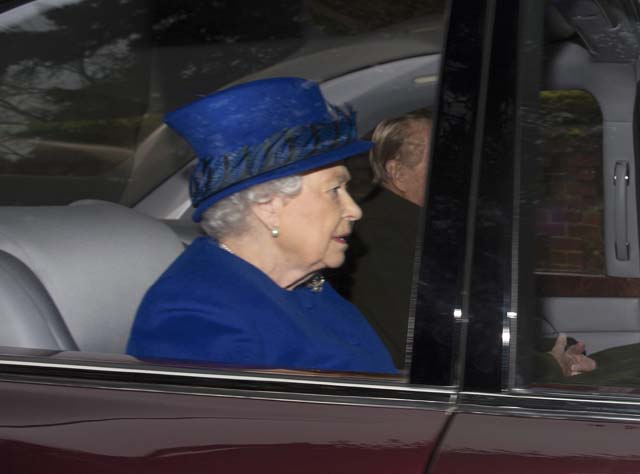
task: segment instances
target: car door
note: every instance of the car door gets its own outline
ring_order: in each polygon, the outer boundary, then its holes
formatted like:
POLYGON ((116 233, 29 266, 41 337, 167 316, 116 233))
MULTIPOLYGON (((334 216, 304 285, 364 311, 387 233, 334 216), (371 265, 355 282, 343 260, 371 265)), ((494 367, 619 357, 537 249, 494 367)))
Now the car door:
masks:
POLYGON ((141 372, 139 368, 129 372, 129 380, 113 380, 114 373, 123 376, 128 372, 119 367, 108 375, 98 370, 89 375, 78 363, 74 369, 51 363, 44 371, 42 358, 28 369, 23 364, 19 370, 4 357, 0 391, 2 402, 1 450, 5 472, 175 472, 181 470, 192 472, 228 471, 239 472, 328 472, 423 472, 439 434, 446 422, 449 392, 445 390, 396 391, 387 384, 372 381, 365 385, 311 381, 305 386, 300 379, 287 380, 241 375, 215 377, 210 371, 205 378, 190 374, 141 372))
MULTIPOLYGON (((459 317, 460 351, 467 355, 457 368, 462 388, 455 414, 429 472, 577 472, 637 472, 640 417, 638 390, 638 346, 635 342, 637 283, 637 118, 637 12, 630 2, 519 1, 475 3, 453 1, 443 71, 432 180, 456 172, 460 152, 473 161, 472 190, 466 223, 466 285, 460 295, 459 317), (596 371, 576 375, 564 374, 550 352, 560 332, 588 341, 586 351, 598 363, 596 371), (471 48, 482 61, 469 61, 471 48), (456 131, 445 136, 445 128, 456 131), (447 160, 439 150, 447 150, 447 160)), ((427 219, 424 249, 431 240, 427 219)), ((432 185, 430 199, 436 199, 432 185)))

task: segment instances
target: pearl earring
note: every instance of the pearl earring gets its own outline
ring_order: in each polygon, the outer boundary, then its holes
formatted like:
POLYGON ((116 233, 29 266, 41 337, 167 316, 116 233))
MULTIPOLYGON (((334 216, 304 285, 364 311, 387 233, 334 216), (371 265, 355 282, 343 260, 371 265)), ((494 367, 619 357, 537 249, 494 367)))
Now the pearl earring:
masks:
POLYGON ((274 226, 271 230, 271 234, 273 238, 277 238, 279 235, 279 231, 278 227, 274 226))

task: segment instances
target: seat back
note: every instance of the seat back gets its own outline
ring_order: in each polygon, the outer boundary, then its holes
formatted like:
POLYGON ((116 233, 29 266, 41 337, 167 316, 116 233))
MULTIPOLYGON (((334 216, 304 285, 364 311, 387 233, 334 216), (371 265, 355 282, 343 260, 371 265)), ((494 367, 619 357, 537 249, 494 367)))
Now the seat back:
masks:
POLYGON ((43 349, 77 350, 78 348, 56 306, 47 291, 38 279, 24 263, 8 253, 0 251, 0 328, 0 346, 8 346, 43 349))
POLYGON ((181 252, 184 247, 176 235, 163 223, 122 206, 104 202, 93 202, 67 206, 23 207, 0 207, 0 249, 3 253, 2 264, 4 278, 0 279, 1 297, 6 300, 0 306, 0 321, 8 325, 8 321, 13 321, 14 332, 5 334, 0 341, 3 345, 20 347, 47 346, 40 348, 123 353, 137 308, 146 290, 181 252), (37 303, 27 304, 27 295, 36 295, 37 303), (11 290, 17 286, 24 286, 24 291, 11 290))

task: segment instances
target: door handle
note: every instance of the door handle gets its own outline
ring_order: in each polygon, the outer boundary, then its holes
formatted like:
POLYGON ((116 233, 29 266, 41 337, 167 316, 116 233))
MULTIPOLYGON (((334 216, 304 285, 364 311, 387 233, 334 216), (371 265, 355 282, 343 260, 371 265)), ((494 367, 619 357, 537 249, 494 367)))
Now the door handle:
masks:
POLYGON ((630 181, 628 161, 616 161, 614 169, 613 181, 614 187, 614 221, 615 243, 615 252, 617 260, 626 261, 630 259, 630 253, 628 237, 628 216, 627 212, 628 204, 628 192, 630 181))

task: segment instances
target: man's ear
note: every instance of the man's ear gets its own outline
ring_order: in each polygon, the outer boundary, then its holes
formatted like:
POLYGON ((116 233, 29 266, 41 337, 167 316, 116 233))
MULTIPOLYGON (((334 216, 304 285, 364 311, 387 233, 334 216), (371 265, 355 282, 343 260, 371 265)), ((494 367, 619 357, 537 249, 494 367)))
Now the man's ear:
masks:
POLYGON ((270 231, 271 229, 279 227, 280 223, 280 216, 284 205, 284 201, 282 197, 276 196, 269 201, 264 203, 256 203, 252 205, 251 209, 258 220, 270 231))
POLYGON ((406 169, 399 161, 395 159, 391 159, 386 162, 385 167, 386 172, 388 178, 393 186, 402 192, 406 191, 405 181, 406 177, 406 169))

